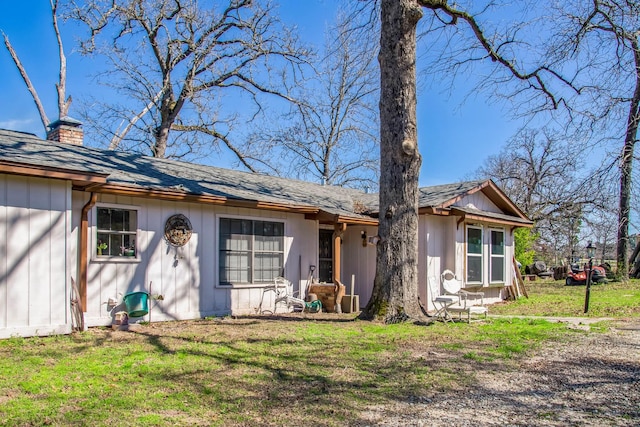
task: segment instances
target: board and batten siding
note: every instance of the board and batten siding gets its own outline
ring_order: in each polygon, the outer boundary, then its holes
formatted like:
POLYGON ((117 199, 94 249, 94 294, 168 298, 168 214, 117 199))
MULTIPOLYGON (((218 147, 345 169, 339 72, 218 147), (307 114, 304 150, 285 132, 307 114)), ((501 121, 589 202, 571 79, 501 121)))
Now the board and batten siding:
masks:
POLYGON ((70 299, 70 280, 76 264, 68 258, 71 234, 71 186, 69 182, 39 178, 32 178, 0 174, 0 337, 64 334, 71 332, 70 299))
POLYGON ((465 207, 469 204, 480 210, 487 212, 498 213, 503 213, 503 211, 492 202, 485 194, 481 192, 477 192, 466 196, 462 198, 459 202, 455 203, 455 206, 465 207))
POLYGON ((354 295, 358 295, 360 308, 364 307, 368 302, 372 294, 376 268, 376 246, 371 244, 363 247, 361 231, 365 231, 368 237, 372 237, 378 235, 377 227, 349 225, 344 233, 341 251, 341 273, 340 281, 346 286, 346 294, 349 295, 351 291, 351 281, 353 275, 354 281, 354 295))
MULTIPOLYGON (((425 297, 430 309, 434 309, 431 301, 432 297, 428 293, 428 277, 434 278, 436 286, 440 286, 442 272, 447 269, 453 271, 457 277, 464 280, 466 269, 466 222, 458 223, 459 217, 441 217, 429 215, 422 215, 419 222, 420 241, 419 275, 420 279, 420 298, 425 297), (420 266, 424 259, 427 267, 420 266)), ((490 229, 495 228, 505 231, 505 283, 510 284, 513 276, 511 261, 513 254, 513 234, 510 226, 502 226, 488 222, 477 221, 473 223, 483 229, 483 281, 480 289, 485 295, 485 303, 495 303, 502 300, 501 292, 505 284, 489 284, 489 269, 490 229)), ((477 192, 461 199, 455 205, 463 207, 471 204, 476 208, 486 212, 503 213, 496 205, 481 192, 477 192)))
POLYGON ((431 277, 438 287, 440 283, 440 276, 443 271, 447 269, 454 270, 456 265, 460 262, 456 258, 455 248, 456 228, 456 217, 442 217, 430 215, 421 215, 419 225, 420 238, 419 263, 419 269, 420 285, 419 294, 422 301, 426 301, 430 310, 434 308, 431 302, 432 297, 429 293, 428 286, 428 281, 431 277))
MULTIPOLYGON (((122 302, 124 294, 139 291, 148 292, 152 295, 162 295, 162 300, 150 299, 150 314, 138 319, 148 321, 195 319, 210 316, 254 314, 262 298, 264 286, 219 286, 218 281, 218 221, 220 217, 271 220, 285 223, 285 275, 298 289, 301 278, 307 274, 309 265, 315 265, 317 261, 317 238, 310 236, 317 236, 317 222, 305 220, 303 215, 269 211, 137 198, 123 196, 99 195, 96 205, 89 213, 88 277, 87 294, 88 305, 85 320, 88 326, 111 325, 114 313, 125 308, 122 302), (100 259, 95 256, 96 240, 95 213, 98 206, 137 210, 137 254, 136 258, 100 259), (190 220, 193 230, 192 236, 186 245, 179 247, 170 246, 164 238, 165 221, 174 214, 183 214, 190 220), (111 298, 120 304, 116 306, 107 305, 111 298)), ((79 211, 88 197, 78 193, 74 201, 74 211, 79 211)), ((272 306, 273 293, 267 293, 264 304, 272 306)))

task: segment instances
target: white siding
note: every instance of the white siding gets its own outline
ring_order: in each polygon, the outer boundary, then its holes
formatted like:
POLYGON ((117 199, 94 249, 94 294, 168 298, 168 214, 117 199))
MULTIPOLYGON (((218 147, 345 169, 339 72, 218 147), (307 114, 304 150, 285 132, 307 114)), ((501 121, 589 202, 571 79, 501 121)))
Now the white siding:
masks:
POLYGON ((71 332, 68 284, 73 273, 69 269, 67 256, 71 214, 70 210, 71 194, 70 184, 62 181, 4 175, 0 175, 0 337, 42 335, 71 332))
MULTIPOLYGON (((87 305, 85 316, 87 326, 110 325, 115 312, 124 308, 107 306, 109 299, 121 302, 124 295, 137 290, 163 296, 163 301, 151 301, 151 313, 142 319, 155 321, 198 318, 211 315, 254 314, 264 293, 261 286, 226 287, 218 285, 218 221, 221 216, 279 221, 285 223, 285 275, 302 295, 311 265, 318 266, 318 221, 304 219, 304 215, 248 209, 107 195, 99 195, 97 205, 118 206, 137 210, 137 259, 104 260, 96 257, 95 206, 89 213, 87 305), (177 213, 185 214, 193 225, 193 235, 185 247, 175 248, 163 240, 166 219, 177 213)), ((77 277, 80 212, 89 199, 89 193, 72 191, 70 182, 0 174, 0 338, 16 335, 40 335, 71 332, 69 307, 70 279, 77 277)), ((465 277, 465 223, 457 223, 459 218, 422 215, 419 220, 419 294, 423 303, 430 299, 427 293, 427 277, 439 278, 443 269, 451 269, 460 277, 465 277)), ((375 275, 376 246, 362 246, 361 231, 372 237, 377 234, 377 227, 349 226, 344 233, 341 251, 341 280, 350 292, 351 276, 355 277, 355 293, 360 296, 360 306, 366 305, 372 292, 375 275)), ((505 227, 505 283, 512 283, 513 234, 510 227, 505 227)), ((483 193, 476 193, 457 203, 463 206, 469 203, 484 211, 501 212, 483 193)), ((499 301, 501 288, 483 286, 489 303, 499 301)), ((492 223, 477 223, 483 227, 487 254, 492 223)), ((489 257, 485 256, 483 273, 485 285, 489 283, 489 257)), ((264 305, 271 306, 273 294, 268 292, 264 305)))
MULTIPOLYGON (((428 278, 433 277, 439 287, 441 274, 444 270, 451 269, 460 279, 465 277, 466 259, 465 222, 458 224, 459 217, 446 217, 430 215, 421 215, 419 219, 419 259, 418 263, 419 295, 422 303, 432 309, 431 296, 428 292, 428 278)), ((360 296, 360 305, 364 307, 370 298, 375 277, 376 250, 375 246, 362 247, 361 231, 365 231, 369 237, 378 233, 376 227, 349 226, 345 232, 342 247, 342 275, 341 280, 347 287, 347 293, 350 289, 351 275, 355 275, 355 293, 360 296)), ((513 252, 513 238, 510 227, 505 227, 505 253, 506 267, 505 271, 506 283, 510 283, 512 275, 510 267, 510 262, 513 252)), ((493 287, 483 286, 482 290, 485 294, 488 303, 500 302, 502 287, 493 287)), ((488 284, 488 269, 489 257, 485 255, 483 272, 484 276, 483 283, 488 284)), ((484 230, 486 251, 488 251, 489 228, 493 224, 480 224, 484 230)))
POLYGON ((455 206, 464 207, 470 204, 483 211, 497 213, 503 213, 501 209, 496 206, 483 192, 477 192, 466 196, 456 203, 455 202, 455 206))
POLYGON ((438 285, 440 281, 440 274, 446 269, 453 269, 455 265, 455 235, 456 223, 455 218, 424 215, 420 216, 420 228, 421 240, 425 249, 420 252, 420 262, 419 266, 420 288, 419 294, 423 304, 430 304, 431 297, 428 293, 428 283, 429 277, 433 277, 438 285), (422 264, 422 260, 427 261, 422 264))
MULTIPOLYGON (((425 242, 420 244, 420 262, 426 258, 426 269, 419 264, 420 290, 420 297, 423 302, 427 301, 432 310, 431 295, 427 295, 428 289, 428 277, 434 277, 437 286, 440 286, 440 276, 443 271, 448 269, 454 272, 458 278, 464 279, 466 270, 466 222, 457 223, 459 217, 443 217, 427 215, 422 215, 420 219, 420 240, 425 242), (426 253, 421 249, 426 246, 426 253)), ((501 301, 502 285, 489 286, 489 247, 491 227, 500 227, 494 224, 477 222, 476 225, 483 228, 483 243, 484 247, 483 266, 483 284, 480 290, 485 293, 485 303, 495 303, 501 301)), ((510 227, 505 226, 505 284, 511 283, 512 277, 511 261, 513 254, 513 234, 510 227)), ((486 209, 491 205, 490 201, 481 208, 486 209)), ((482 197, 478 197, 475 202, 482 201, 482 197)))
MULTIPOLYGON (((136 291, 148 291, 151 285, 151 295, 162 295, 164 299, 160 301, 150 300, 151 321, 200 318, 204 316, 254 314, 260 302, 264 288, 260 286, 228 287, 218 285, 218 221, 219 217, 264 218, 285 223, 285 276, 299 288, 300 279, 307 277, 309 265, 317 264, 317 222, 305 220, 303 215, 186 203, 100 195, 96 205, 120 206, 138 211, 137 259, 100 260, 95 258, 95 206, 90 214, 88 284, 88 305, 85 322, 90 326, 111 324, 114 313, 125 308, 106 306, 110 297, 120 302, 125 294, 136 291), (191 222, 193 229, 192 237, 184 247, 172 247, 164 240, 164 226, 167 218, 178 213, 184 214, 191 222)), ((271 305, 272 294, 268 294, 264 304, 271 305)), ((81 193, 77 193, 77 198, 87 199, 81 193)), ((81 206, 83 202, 77 202, 75 206, 81 206)), ((147 314, 142 320, 150 320, 147 314)))
POLYGON ((364 307, 368 302, 372 292, 375 277, 376 261, 376 246, 372 245, 363 246, 361 232, 365 231, 368 237, 377 235, 377 227, 357 226, 348 226, 343 237, 343 243, 341 249, 341 281, 346 287, 346 293, 350 294, 352 275, 354 276, 354 294, 359 296, 360 307, 364 307))

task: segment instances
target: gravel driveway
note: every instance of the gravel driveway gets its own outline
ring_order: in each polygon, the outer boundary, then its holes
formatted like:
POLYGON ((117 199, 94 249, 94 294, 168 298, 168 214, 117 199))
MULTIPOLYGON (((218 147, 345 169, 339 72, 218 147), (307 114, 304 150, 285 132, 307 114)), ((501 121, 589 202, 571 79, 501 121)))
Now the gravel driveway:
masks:
POLYGON ((640 426, 640 321, 622 322, 605 334, 598 333, 576 334, 576 339, 571 342, 546 346, 531 357, 496 372, 492 370, 476 371, 474 384, 464 390, 453 392, 433 392, 409 402, 404 401, 382 407, 373 407, 363 415, 364 425, 379 426, 640 426))

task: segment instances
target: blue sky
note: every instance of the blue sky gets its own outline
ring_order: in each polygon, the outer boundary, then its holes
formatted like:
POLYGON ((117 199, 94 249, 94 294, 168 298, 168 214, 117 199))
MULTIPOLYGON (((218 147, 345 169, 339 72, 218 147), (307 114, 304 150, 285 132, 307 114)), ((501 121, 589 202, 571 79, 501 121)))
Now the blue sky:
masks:
MULTIPOLYGON (((501 106, 487 103, 486 93, 471 97, 463 103, 463 98, 468 95, 468 88, 456 88, 452 95, 440 93, 439 88, 427 87, 419 82, 418 111, 419 148, 423 157, 420 185, 432 185, 463 180, 472 172, 479 167, 487 156, 498 153, 518 127, 518 123, 510 119, 501 106)), ((57 49, 51 24, 48 0, 30 0, 26 1, 3 1, 3 12, 0 16, 0 28, 11 40, 41 97, 49 118, 53 121, 57 103, 55 87, 58 72, 57 49)), ((0 50, 0 90, 3 95, 3 101, 0 105, 0 128, 27 131, 43 137, 38 112, 6 49, 2 46, 0 50)), ((285 22, 296 25, 304 39, 322 44, 325 28, 332 22, 339 4, 339 0, 279 0, 281 16, 285 22)), ((68 64, 67 91, 77 101, 89 95, 99 96, 91 74, 96 71, 96 63, 75 53, 74 28, 67 23, 59 22, 62 29, 68 64)), ((74 118, 74 107, 80 104, 75 101, 69 114, 74 118)))

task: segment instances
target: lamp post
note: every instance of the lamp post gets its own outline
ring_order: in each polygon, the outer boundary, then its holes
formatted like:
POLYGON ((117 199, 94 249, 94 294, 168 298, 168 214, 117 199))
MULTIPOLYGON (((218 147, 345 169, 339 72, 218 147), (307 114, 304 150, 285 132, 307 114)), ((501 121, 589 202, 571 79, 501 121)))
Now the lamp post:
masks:
POLYGON ((590 289, 591 283, 593 262, 593 258, 595 254, 596 247, 595 247, 590 240, 586 248, 589 260, 588 263, 588 267, 586 270, 586 289, 584 309, 584 313, 587 313, 589 309, 590 289))

